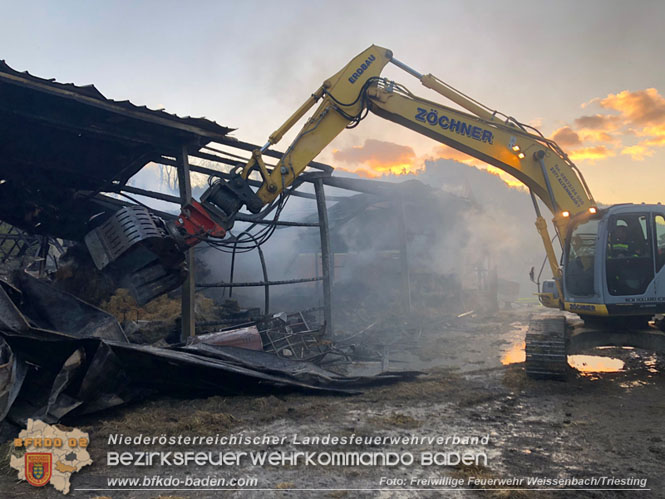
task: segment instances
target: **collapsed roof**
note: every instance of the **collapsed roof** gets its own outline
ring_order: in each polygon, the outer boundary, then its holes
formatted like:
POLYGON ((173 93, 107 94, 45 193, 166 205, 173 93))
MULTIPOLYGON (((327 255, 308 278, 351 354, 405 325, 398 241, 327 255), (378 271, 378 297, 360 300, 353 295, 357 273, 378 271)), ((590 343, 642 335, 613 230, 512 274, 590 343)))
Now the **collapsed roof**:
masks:
POLYGON ((117 185, 123 185, 145 165, 161 156, 178 156, 184 147, 197 150, 212 141, 222 140, 232 129, 203 118, 182 117, 123 101, 109 100, 92 85, 78 86, 35 77, 26 72, 16 72, 4 62, 0 61, 0 165, 0 219, 28 231, 73 239, 81 237, 83 228, 81 222, 94 208, 90 206, 91 195, 104 190, 117 190, 117 185))

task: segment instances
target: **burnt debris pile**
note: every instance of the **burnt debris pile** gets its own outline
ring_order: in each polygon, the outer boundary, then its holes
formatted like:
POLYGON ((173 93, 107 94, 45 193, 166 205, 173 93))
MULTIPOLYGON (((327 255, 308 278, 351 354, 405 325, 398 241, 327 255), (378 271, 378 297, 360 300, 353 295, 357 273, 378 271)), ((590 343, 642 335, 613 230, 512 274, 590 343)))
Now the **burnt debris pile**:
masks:
MULTIPOLYGON (((138 321, 124 321, 124 328, 113 315, 59 288, 45 279, 39 279, 25 272, 15 272, 11 278, 0 281, 0 419, 21 425, 30 417, 53 422, 110 408, 159 392, 192 396, 215 394, 260 393, 270 390, 294 389, 346 393, 355 393, 363 386, 409 378, 416 374, 409 372, 393 372, 361 377, 348 377, 319 366, 325 356, 335 350, 332 343, 323 340, 324 326, 316 326, 307 314, 280 314, 194 337, 185 342, 170 343, 162 336, 151 344, 141 344, 129 341, 137 332, 127 334, 126 329, 138 321)), ((245 319, 239 310, 232 312, 225 310, 223 314, 236 314, 236 320, 245 319)), ((130 306, 128 314, 137 313, 130 306)), ((168 312, 168 300, 163 310, 168 312)))

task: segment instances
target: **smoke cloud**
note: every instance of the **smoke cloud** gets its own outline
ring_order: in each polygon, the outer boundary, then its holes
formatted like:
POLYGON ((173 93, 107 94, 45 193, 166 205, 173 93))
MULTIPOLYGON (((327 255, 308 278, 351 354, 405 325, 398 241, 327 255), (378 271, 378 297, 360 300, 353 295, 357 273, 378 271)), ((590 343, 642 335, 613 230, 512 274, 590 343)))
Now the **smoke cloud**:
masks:
MULTIPOLYGON (((495 266, 500 279, 519 283, 520 296, 528 297, 536 289, 527 277, 531 265, 539 269, 543 256, 542 246, 533 224, 535 218, 529 196, 525 191, 510 187, 497 176, 481 169, 449 160, 427 160, 418 174, 384 175, 381 180, 397 184, 396 189, 385 195, 358 194, 327 188, 328 197, 346 195, 329 203, 330 230, 335 261, 334 296, 337 314, 357 317, 397 310, 403 303, 399 257, 400 241, 400 217, 404 214, 407 237, 407 254, 414 296, 414 307, 426 303, 427 295, 417 295, 424 283, 440 282, 444 293, 450 292, 450 302, 431 302, 445 309, 456 310, 474 308, 464 297, 481 285, 479 279, 495 266)), ((278 230, 263 247, 269 279, 288 279, 321 276, 319 231, 315 228, 294 229, 290 227, 278 230)), ((271 311, 293 311, 323 305, 320 282, 271 287, 270 295, 271 311)), ((203 250, 199 253, 206 267, 197 282, 229 281, 231 257, 212 249, 203 250)), ((234 281, 263 281, 258 253, 253 252, 236 255, 234 281)), ((283 220, 316 221, 314 201, 292 197, 282 216, 283 220)), ((253 306, 264 308, 264 288, 235 288, 233 294, 243 307, 253 306)), ((228 298, 228 290, 211 292, 219 301, 228 298)))

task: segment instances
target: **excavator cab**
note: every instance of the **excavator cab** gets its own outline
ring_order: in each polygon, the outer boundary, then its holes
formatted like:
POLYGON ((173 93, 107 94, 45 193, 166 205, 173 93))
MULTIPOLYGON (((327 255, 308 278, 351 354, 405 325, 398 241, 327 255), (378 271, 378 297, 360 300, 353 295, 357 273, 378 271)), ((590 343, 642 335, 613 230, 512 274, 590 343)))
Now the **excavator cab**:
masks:
POLYGON ((568 370, 567 355, 585 352, 589 349, 602 346, 627 346, 665 353, 665 334, 648 326, 648 322, 654 315, 665 312, 665 207, 661 205, 621 204, 591 213, 586 213, 571 220, 566 233, 562 262, 562 285, 564 300, 559 300, 556 281, 544 281, 540 301, 547 306, 555 301, 567 311, 576 313, 584 322, 567 320, 561 316, 544 316, 531 321, 526 337, 526 372, 530 377, 564 379, 568 370))
POLYGON ((621 204, 586 216, 571 223, 564 249, 563 272, 564 308, 583 317, 623 316, 648 317, 665 311, 665 272, 663 268, 665 261, 665 207, 658 205, 645 205, 621 204))

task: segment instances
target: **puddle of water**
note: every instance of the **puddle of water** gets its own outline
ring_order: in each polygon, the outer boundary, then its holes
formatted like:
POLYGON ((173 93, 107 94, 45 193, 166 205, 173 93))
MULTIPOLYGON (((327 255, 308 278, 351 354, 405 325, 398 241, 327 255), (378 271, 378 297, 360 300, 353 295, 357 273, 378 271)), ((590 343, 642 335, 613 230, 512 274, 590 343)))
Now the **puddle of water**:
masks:
POLYGON ((656 374, 659 372, 657 366, 657 359, 655 355, 651 355, 650 357, 644 360, 644 363, 650 373, 656 374))
POLYGON ((623 382, 619 384, 620 387, 625 388, 633 388, 643 386, 645 386, 649 383, 643 380, 632 380, 634 381, 623 382))
MULTIPOLYGON (((585 376, 588 376, 593 379, 599 379, 595 374, 604 373, 612 373, 623 372, 625 367, 625 362, 619 359, 607 356, 587 355, 568 355, 568 364, 585 376)), ((507 365, 525 362, 526 358, 525 347, 525 341, 519 341, 512 344, 509 349, 503 352, 501 359, 502 365, 507 365)), ((658 374, 660 370, 657 356, 652 354, 641 360, 650 374, 658 374)), ((632 347, 628 347, 624 346, 619 348, 630 351, 630 356, 636 358, 643 357, 632 347)), ((597 347, 598 350, 604 350, 615 349, 618 347, 608 346, 597 347)))
POLYGON ((526 358, 525 346, 525 342, 523 340, 522 342, 515 344, 508 350, 504 353, 501 359, 501 364, 506 365, 525 362, 526 358))
MULTIPOLYGON (((568 364, 575 369, 584 374, 606 373, 621 372, 624 368, 624 363, 622 360, 610 357, 590 355, 568 355, 568 364)), ((516 363, 523 363, 526 359, 525 346, 524 342, 514 343, 502 356, 501 361, 502 365, 508 365, 516 363)), ((656 361, 654 357, 653 362, 645 361, 650 371, 655 368, 656 361)))
POLYGON ((610 357, 606 357, 590 355, 568 355, 568 364, 583 374, 588 373, 610 373, 623 371, 624 363, 622 360, 610 357))

